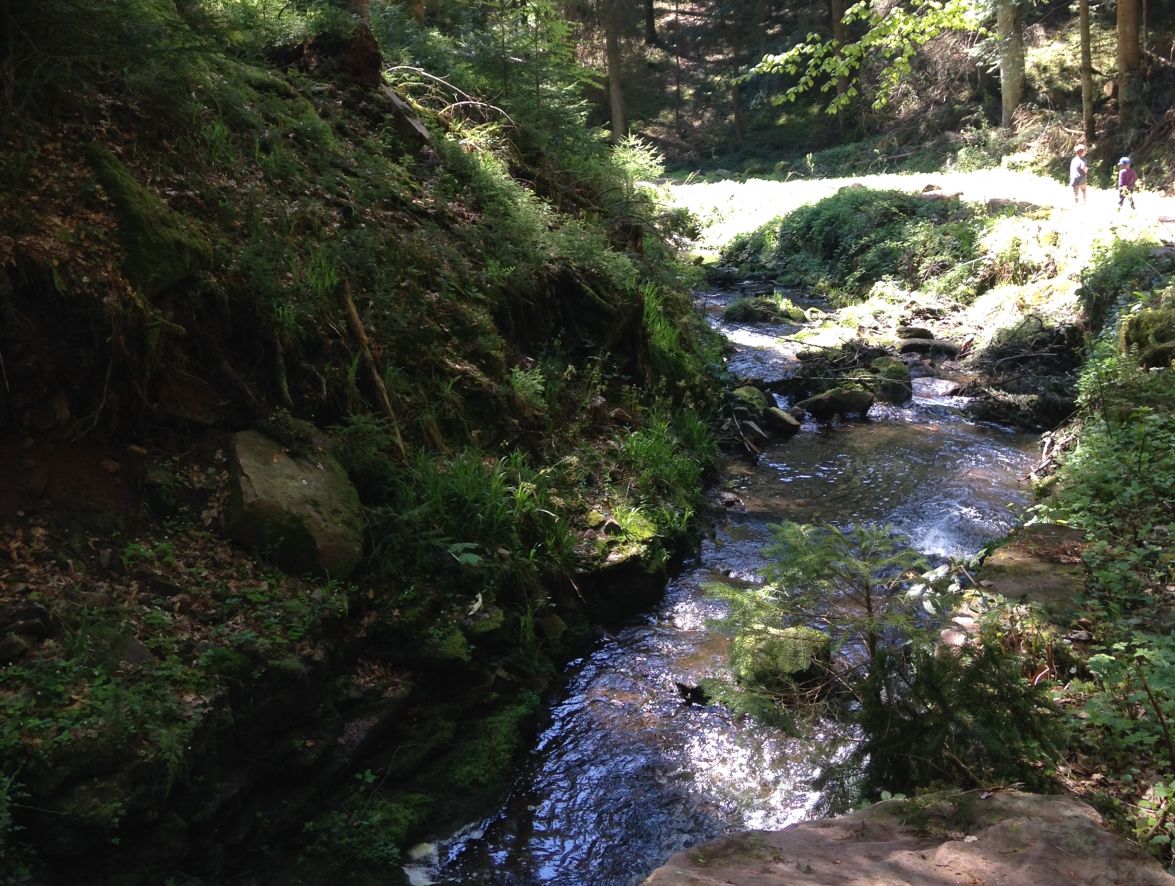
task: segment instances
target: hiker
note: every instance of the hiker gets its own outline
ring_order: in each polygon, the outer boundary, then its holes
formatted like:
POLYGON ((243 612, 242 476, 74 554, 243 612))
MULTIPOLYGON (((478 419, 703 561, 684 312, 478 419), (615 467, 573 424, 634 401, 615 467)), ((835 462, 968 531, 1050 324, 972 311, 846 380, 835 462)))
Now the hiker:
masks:
POLYGON ((1122 157, 1118 164, 1119 170, 1117 183, 1119 195, 1118 210, 1120 211, 1125 201, 1129 199, 1131 208, 1135 209, 1133 193, 1139 177, 1132 166, 1131 157, 1122 157))
POLYGON ((1086 195, 1088 168, 1085 158, 1086 148, 1085 144, 1077 144, 1074 150, 1074 155, 1070 164, 1070 185, 1073 190, 1075 205, 1086 202, 1086 195))

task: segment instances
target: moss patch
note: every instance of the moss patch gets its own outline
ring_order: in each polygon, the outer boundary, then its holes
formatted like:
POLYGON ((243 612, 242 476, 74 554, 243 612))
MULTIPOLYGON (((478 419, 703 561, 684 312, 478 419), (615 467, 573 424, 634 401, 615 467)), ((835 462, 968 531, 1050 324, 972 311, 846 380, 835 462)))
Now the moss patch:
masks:
POLYGON ((201 271, 210 268, 212 261, 212 246, 194 223, 171 211, 162 200, 138 182, 127 167, 108 149, 98 144, 91 144, 86 152, 96 177, 112 202, 119 222, 119 236, 125 251, 124 270, 126 277, 149 297, 156 296, 201 271))

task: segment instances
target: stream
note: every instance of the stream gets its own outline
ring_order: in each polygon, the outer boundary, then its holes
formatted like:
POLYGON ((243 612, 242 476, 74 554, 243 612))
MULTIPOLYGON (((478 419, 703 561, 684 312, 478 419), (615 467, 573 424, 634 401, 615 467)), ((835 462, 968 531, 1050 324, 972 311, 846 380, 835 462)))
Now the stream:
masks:
MULTIPOLYGON (((565 686, 553 702, 548 723, 520 769, 512 792, 500 808, 441 843, 417 848, 406 871, 412 884, 477 884, 481 886, 627 886, 638 883, 676 851, 736 830, 777 828, 829 812, 837 800, 812 786, 824 769, 847 756, 853 736, 831 721, 805 724, 798 738, 732 718, 721 706, 685 703, 675 683, 690 686, 725 671, 729 640, 711 624, 724 613, 724 604, 708 595, 707 587, 717 582, 756 584, 772 525, 782 520, 891 523, 925 554, 940 557, 968 555, 1012 528, 1031 497, 1022 479, 1035 462, 1037 438, 966 419, 962 399, 945 395, 936 379, 918 379, 913 401, 901 407, 874 405, 867 421, 805 426, 793 439, 767 447, 755 464, 731 460, 716 488, 737 497, 732 507, 718 515, 697 556, 668 585, 660 608, 597 644, 590 654, 569 664, 565 686)), ((716 313, 735 293, 707 293, 704 301, 712 323, 738 347, 729 364, 737 375, 770 381, 787 375, 796 357, 779 338, 797 327, 756 327, 721 324, 716 313)))

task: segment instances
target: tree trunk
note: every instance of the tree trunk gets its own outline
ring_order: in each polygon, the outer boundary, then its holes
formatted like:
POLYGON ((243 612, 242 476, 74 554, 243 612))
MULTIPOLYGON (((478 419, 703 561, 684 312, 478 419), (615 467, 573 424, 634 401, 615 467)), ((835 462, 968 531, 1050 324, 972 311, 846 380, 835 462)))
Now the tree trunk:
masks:
POLYGON ((1018 108, 1023 95, 1025 82, 1025 48, 1023 30, 1023 11, 1020 0, 997 0, 997 30, 1000 40, 999 63, 1001 87, 1001 127, 1009 130, 1012 126, 1014 113, 1018 108))
MULTIPOLYGON (((830 0, 831 35, 834 42, 843 47, 847 41, 847 28, 844 22, 845 6, 845 0, 830 0)), ((837 77, 836 89, 838 95, 844 95, 848 88, 848 78, 842 75, 837 77)))
POLYGON ((611 137, 614 144, 619 142, 626 136, 626 128, 622 90, 621 59, 618 13, 617 6, 620 0, 604 0, 604 21, 606 41, 606 69, 611 121, 611 137))
MULTIPOLYGON (((847 28, 844 21, 845 7, 845 0, 830 0, 831 35, 833 40, 837 45, 837 56, 842 55, 842 47, 847 43, 847 28)), ((836 77, 836 89, 838 97, 843 97, 847 93, 849 85, 849 78, 842 74, 836 77)), ((845 137, 845 117, 844 113, 837 113, 838 130, 841 137, 845 137)))
POLYGON ((1082 100, 1082 127, 1084 139, 1088 145, 1094 140, 1093 119, 1093 88, 1089 7, 1089 0, 1079 0, 1080 60, 1082 100))
POLYGON ((682 107, 682 70, 680 45, 681 41, 680 6, 680 0, 674 0, 673 43, 675 69, 674 74, 674 107, 675 129, 679 136, 683 134, 681 111, 682 107))
POLYGON ((650 46, 658 44, 658 38, 656 28, 656 24, 655 5, 654 0, 645 0, 645 35, 644 40, 645 44, 650 46))
POLYGON ((1117 11, 1117 45, 1119 124, 1125 129, 1131 128, 1137 121, 1140 114, 1140 98, 1141 48, 1139 36, 1139 9, 1138 0, 1118 0, 1117 11))
POLYGON ((736 143, 741 145, 744 137, 741 102, 738 79, 743 51, 743 0, 734 0, 732 12, 731 57, 732 78, 731 87, 731 94, 734 131, 736 143))

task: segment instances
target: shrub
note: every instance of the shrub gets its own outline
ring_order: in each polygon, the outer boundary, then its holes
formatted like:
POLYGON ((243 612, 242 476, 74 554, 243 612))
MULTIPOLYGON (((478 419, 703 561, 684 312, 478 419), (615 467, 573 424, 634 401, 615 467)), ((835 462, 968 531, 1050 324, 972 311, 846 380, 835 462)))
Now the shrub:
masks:
POLYGON ((826 288, 850 302, 862 299, 872 284, 888 276, 917 288, 943 277, 945 289, 974 288, 979 271, 966 261, 974 256, 983 224, 955 199, 929 201, 901 192, 849 187, 815 204, 800 209, 734 241, 723 253, 723 263, 776 274, 787 284, 826 288))
MULTIPOLYGON (((864 733, 864 741, 854 756, 857 766, 864 762, 868 786, 908 790, 942 779, 980 783, 995 779, 1040 781, 1041 763, 1056 755, 1059 738, 1058 720, 1043 688, 1028 683, 1022 676, 1019 658, 1005 651, 992 632, 975 645, 947 654, 937 652, 937 613, 950 611, 951 599, 931 589, 945 571, 923 575, 927 562, 888 527, 862 526, 849 529, 786 523, 778 526, 764 574, 769 583, 762 588, 718 590, 732 605, 725 624, 735 631, 735 662, 750 699, 738 703, 741 710, 760 715, 771 699, 776 705, 801 700, 802 694, 781 692, 780 672, 786 666, 797 672, 794 649, 778 642, 793 625, 822 627, 831 642, 831 679, 854 699, 847 709, 864 733)), ((772 721, 786 723, 787 714, 767 714, 772 721)))

